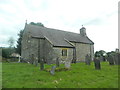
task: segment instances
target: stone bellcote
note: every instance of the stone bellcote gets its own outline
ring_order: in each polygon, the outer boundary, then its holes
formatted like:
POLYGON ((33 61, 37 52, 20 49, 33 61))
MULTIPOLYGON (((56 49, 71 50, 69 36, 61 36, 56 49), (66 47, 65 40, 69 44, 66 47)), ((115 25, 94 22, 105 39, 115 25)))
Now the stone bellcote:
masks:
POLYGON ((80 30, 80 35, 83 36, 87 36, 86 33, 86 29, 87 28, 83 27, 83 24, 82 27, 80 30))

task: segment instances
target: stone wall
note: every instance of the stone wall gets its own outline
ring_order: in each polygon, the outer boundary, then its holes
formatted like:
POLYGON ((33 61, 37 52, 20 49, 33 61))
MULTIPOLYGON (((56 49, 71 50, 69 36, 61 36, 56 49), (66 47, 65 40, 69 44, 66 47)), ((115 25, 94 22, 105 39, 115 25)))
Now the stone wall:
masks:
MULTIPOLYGON (((59 57, 59 58, 61 61, 61 63, 65 61, 66 60, 71 60, 72 62, 73 58, 73 48, 67 48, 57 47, 53 47, 52 43, 46 38, 47 39, 42 39, 32 38, 30 32, 26 31, 25 31, 23 35, 22 46, 22 52, 21 57, 25 60, 29 61, 31 64, 34 59, 35 61, 39 62, 41 61, 38 61, 38 56, 40 56, 40 60, 43 59, 46 63, 50 64, 51 63, 55 63, 57 57, 59 57), (67 49, 67 56, 62 56, 62 49, 67 49)), ((93 60, 94 50, 94 45, 87 44, 81 43, 76 43, 72 42, 76 48, 76 58, 77 60, 75 61, 85 61, 85 57, 87 54, 91 54, 92 57, 91 57, 93 60)))
POLYGON ((40 61, 42 58, 46 63, 50 63, 53 57, 52 58, 53 52, 53 47, 48 40, 44 39, 41 39, 33 38, 29 35, 31 34, 26 34, 28 33, 24 34, 26 36, 23 37, 22 44, 22 54, 21 55, 23 59, 31 63, 33 62, 33 60, 37 62, 41 62, 38 60, 40 57, 40 61))
POLYGON ((93 49, 94 46, 89 44, 79 43, 74 43, 72 42, 76 48, 76 61, 85 61, 85 57, 87 54, 91 54, 92 56, 93 59, 93 52, 94 54, 93 49))
POLYGON ((46 39, 45 39, 44 52, 44 59, 47 64, 51 64, 53 59, 53 45, 46 39))
POLYGON ((61 48, 53 47, 53 62, 55 63, 57 57, 59 57, 60 63, 64 63, 65 61, 70 60, 72 63, 73 55, 73 48, 61 48), (62 51, 63 49, 67 49, 67 56, 62 56, 62 51))
POLYGON ((93 62, 94 58, 94 45, 90 45, 91 49, 91 59, 93 62))
POLYGON ((21 49, 21 58, 25 60, 26 60, 30 59, 27 57, 29 57, 28 48, 29 50, 28 45, 29 45, 28 42, 28 35, 26 30, 24 30, 23 37, 22 36, 22 40, 21 44, 22 42, 21 49))

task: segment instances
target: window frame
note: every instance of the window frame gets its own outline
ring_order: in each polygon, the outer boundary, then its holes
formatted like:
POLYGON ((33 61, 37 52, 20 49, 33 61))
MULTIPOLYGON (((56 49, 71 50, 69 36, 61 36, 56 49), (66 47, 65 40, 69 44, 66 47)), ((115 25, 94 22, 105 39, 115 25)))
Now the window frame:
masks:
POLYGON ((67 54, 67 49, 62 49, 62 56, 65 56, 66 58, 67 54))

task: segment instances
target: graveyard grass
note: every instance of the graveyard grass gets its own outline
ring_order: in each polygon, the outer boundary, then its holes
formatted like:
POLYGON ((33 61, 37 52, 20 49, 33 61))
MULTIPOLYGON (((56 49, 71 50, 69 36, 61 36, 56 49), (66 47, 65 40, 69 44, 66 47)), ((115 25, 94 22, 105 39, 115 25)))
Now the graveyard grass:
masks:
MULTIPOLYGON (((65 71, 55 72, 55 75, 52 75, 48 72, 44 71, 40 71, 38 65, 37 67, 33 65, 25 63, 2 63, 2 88, 118 88, 118 65, 116 65, 110 66, 108 62, 102 62, 101 65, 101 70, 95 70, 94 67, 94 63, 92 62, 93 63, 89 66, 90 65, 85 65, 85 63, 81 63, 71 64, 71 69, 67 71, 65 71)), ((50 67, 54 65, 45 65, 45 68, 46 70, 52 68, 50 67)), ((63 66, 65 65, 60 65, 61 68, 65 67, 63 66)))

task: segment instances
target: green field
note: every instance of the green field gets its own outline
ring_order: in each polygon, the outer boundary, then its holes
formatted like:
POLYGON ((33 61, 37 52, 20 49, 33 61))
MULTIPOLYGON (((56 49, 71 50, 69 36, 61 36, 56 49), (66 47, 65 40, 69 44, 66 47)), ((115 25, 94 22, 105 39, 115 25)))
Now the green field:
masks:
POLYGON ((2 63, 0 61, 0 90, 2 89, 2 63))
MULTIPOLYGON (((33 65, 25 63, 3 63, 2 66, 2 87, 5 88, 118 88, 118 66, 116 65, 110 66, 108 62, 102 62, 101 65, 101 70, 95 70, 94 67, 94 63, 92 62, 93 63, 89 66, 84 63, 71 64, 71 70, 65 71, 60 71, 55 72, 55 75, 51 75, 50 72, 42 71, 39 70, 39 66, 37 67, 33 65)), ((45 65, 45 69, 50 69, 52 65, 45 65)), ((64 65, 60 65, 61 68, 65 66, 64 65)))

